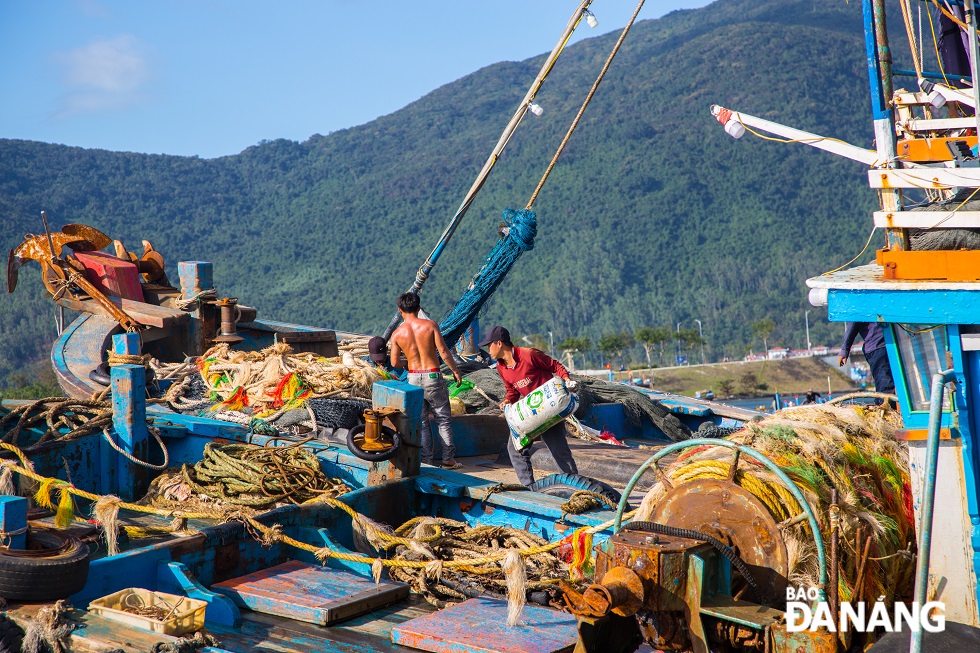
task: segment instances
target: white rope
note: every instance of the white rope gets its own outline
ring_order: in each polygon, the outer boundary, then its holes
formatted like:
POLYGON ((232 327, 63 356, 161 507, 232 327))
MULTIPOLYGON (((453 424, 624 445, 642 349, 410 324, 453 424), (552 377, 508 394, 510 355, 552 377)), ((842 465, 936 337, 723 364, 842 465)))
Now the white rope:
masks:
POLYGON ((132 462, 141 466, 156 470, 165 470, 169 465, 169 453, 160 435, 159 429, 150 426, 147 431, 155 438, 164 454, 164 462, 160 465, 155 465, 138 459, 118 446, 114 441, 107 428, 103 428, 103 434, 105 438, 112 447, 114 449, 132 462))
POLYGON ((202 303, 206 301, 212 301, 217 299, 217 293, 215 288, 211 288, 197 293, 188 299, 181 298, 174 301, 175 306, 180 310, 186 310, 190 307, 196 304, 200 305, 202 303))

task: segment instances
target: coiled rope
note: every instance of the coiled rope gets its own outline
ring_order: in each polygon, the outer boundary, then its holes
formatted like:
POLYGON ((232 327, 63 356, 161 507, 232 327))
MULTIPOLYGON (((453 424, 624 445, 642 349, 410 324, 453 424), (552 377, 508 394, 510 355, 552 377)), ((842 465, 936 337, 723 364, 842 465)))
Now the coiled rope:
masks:
POLYGON ((185 464, 182 468, 182 477, 195 492, 209 496, 224 503, 260 508, 271 507, 286 500, 297 505, 326 494, 334 496, 348 492, 350 488, 338 479, 330 479, 321 471, 319 461, 314 453, 302 447, 309 439, 291 445, 279 447, 262 447, 246 444, 221 444, 209 443, 205 445, 202 459, 192 467, 185 464))

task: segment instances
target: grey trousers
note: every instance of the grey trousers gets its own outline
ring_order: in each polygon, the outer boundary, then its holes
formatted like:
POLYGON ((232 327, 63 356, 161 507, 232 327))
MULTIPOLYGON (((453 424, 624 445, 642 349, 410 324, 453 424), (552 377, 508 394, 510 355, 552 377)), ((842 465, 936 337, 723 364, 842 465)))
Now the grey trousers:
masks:
POLYGON ((424 403, 421 419, 421 459, 423 463, 431 464, 433 457, 433 444, 428 414, 431 410, 434 415, 442 447, 442 461, 450 461, 455 459, 455 451, 451 421, 451 410, 448 393, 445 383, 440 373, 409 373, 407 379, 409 384, 422 388, 424 392, 424 403))
MULTIPOLYGON (((578 470, 566 439, 564 421, 561 421, 547 430, 540 436, 540 440, 546 445, 560 470, 564 473, 577 474, 578 470)), ((529 446, 520 451, 516 449, 512 437, 508 436, 507 450, 512 464, 517 474, 518 480, 523 486, 529 486, 534 480, 531 457, 535 444, 529 446)))

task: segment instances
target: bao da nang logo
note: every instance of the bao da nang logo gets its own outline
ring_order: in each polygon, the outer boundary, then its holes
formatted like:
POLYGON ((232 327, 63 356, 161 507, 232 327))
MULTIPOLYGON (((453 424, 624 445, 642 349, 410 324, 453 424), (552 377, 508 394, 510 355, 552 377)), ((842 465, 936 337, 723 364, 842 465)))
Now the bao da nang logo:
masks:
POLYGON ((943 602, 931 601, 924 604, 895 602, 890 612, 883 596, 874 602, 841 602, 837 622, 828 602, 819 600, 818 588, 787 587, 786 628, 788 632, 825 630, 831 632, 849 632, 865 633, 877 630, 892 632, 915 631, 940 632, 945 630, 945 606, 943 602))

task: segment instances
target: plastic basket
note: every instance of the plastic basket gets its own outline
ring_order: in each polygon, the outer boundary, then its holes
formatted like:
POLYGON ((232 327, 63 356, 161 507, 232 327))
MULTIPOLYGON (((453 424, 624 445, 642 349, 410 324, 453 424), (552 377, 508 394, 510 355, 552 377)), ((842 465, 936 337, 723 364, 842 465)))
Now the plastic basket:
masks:
POLYGON ((113 620, 152 632, 175 636, 198 630, 204 626, 206 601, 138 588, 128 588, 93 601, 88 606, 89 611, 113 620), (145 616, 126 611, 124 607, 161 607, 168 615, 162 620, 149 616, 145 616))

